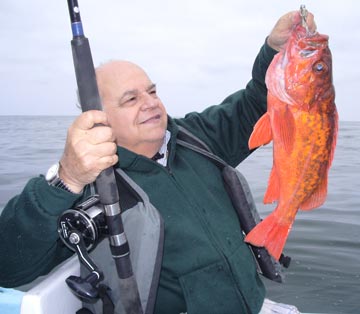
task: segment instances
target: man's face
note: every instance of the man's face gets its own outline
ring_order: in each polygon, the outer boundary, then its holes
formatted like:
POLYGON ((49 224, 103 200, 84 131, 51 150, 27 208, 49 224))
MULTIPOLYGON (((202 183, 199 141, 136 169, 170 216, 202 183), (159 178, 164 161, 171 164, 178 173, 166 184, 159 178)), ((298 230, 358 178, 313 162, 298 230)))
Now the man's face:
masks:
POLYGON ((167 113, 161 101, 158 97, 156 91, 156 87, 142 69, 130 63, 124 62, 111 62, 98 69, 96 74, 101 98, 104 110, 115 135, 117 144, 137 153, 150 157, 158 150, 162 143, 164 138, 167 124, 167 113))

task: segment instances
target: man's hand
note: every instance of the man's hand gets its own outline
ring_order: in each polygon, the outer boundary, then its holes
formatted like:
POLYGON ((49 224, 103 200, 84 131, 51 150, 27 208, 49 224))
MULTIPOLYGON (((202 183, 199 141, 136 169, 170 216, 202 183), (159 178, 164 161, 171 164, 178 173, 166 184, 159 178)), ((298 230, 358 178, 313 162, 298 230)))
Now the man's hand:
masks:
POLYGON ((68 129, 67 138, 63 155, 60 161, 60 167, 59 176, 68 186, 73 192, 77 193, 81 192, 84 186, 94 181, 101 171, 117 163, 119 158, 116 154, 117 148, 112 130, 108 125, 106 114, 101 111, 91 110, 81 114, 68 129), (95 125, 101 124, 101 127, 95 125))
MULTIPOLYGON (((293 11, 284 15, 280 18, 276 24, 268 37, 267 42, 269 46, 278 51, 284 48, 289 38, 294 27, 302 22, 302 18, 299 11, 293 11)), ((306 20, 309 30, 313 34, 316 30, 316 25, 314 19, 313 13, 308 12, 306 20)))

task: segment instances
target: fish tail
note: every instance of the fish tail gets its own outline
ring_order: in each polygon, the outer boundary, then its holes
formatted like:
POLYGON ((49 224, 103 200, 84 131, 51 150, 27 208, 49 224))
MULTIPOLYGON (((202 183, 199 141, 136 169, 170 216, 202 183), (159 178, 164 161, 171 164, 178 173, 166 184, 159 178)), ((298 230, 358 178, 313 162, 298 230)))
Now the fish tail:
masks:
POLYGON ((271 256, 272 256, 277 260, 279 260, 284 247, 293 222, 293 220, 286 222, 282 221, 272 213, 257 225, 249 232, 245 238, 245 241, 250 244, 260 247, 265 247, 271 256))

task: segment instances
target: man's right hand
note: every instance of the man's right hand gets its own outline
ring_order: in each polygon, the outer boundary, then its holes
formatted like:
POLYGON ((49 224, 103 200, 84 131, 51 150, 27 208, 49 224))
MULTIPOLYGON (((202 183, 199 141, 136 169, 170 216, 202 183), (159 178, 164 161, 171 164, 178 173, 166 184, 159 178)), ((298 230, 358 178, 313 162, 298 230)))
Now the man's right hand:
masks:
POLYGON ((67 138, 63 155, 60 161, 60 167, 59 176, 73 192, 80 193, 84 186, 94 181, 101 171, 117 163, 119 157, 116 155, 117 147, 113 133, 111 128, 108 124, 107 118, 104 112, 95 110, 91 110, 83 113, 75 120, 68 130, 67 138))

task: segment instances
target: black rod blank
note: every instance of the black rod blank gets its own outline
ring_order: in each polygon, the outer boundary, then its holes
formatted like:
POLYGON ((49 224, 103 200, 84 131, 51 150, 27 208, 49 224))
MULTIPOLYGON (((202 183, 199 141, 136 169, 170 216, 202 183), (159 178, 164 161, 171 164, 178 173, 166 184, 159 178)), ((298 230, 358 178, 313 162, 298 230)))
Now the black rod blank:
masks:
MULTIPOLYGON (((127 289, 122 289, 122 302, 126 313, 140 314, 142 311, 140 300, 135 278, 132 270, 129 247, 124 231, 119 202, 119 195, 115 176, 114 169, 111 167, 102 171, 96 180, 96 184, 101 203, 104 205, 106 220, 109 232, 110 249, 115 262, 120 283, 120 288, 125 285, 127 289)), ((68 0, 69 12, 73 37, 71 41, 73 60, 81 107, 83 112, 90 110, 102 110, 102 106, 99 94, 91 51, 88 39, 84 35, 80 12, 77 0, 68 0)))

